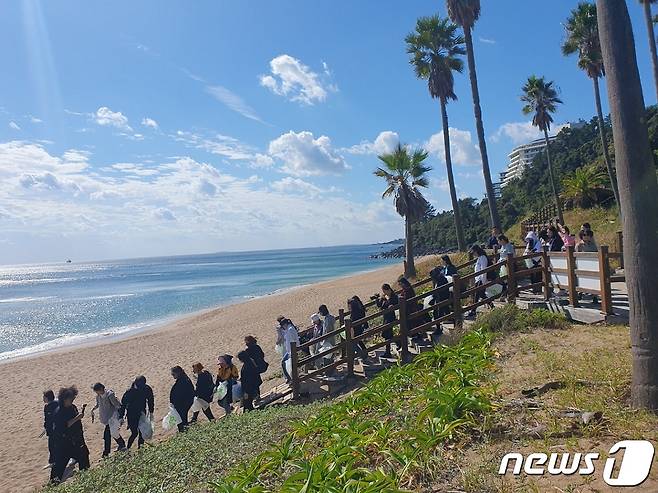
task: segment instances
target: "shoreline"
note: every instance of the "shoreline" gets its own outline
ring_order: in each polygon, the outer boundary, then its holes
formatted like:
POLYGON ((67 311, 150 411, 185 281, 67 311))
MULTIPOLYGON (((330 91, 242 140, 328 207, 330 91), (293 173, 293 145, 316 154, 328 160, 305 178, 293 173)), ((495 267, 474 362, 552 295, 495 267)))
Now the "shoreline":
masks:
POLYGON ((144 334, 155 333, 177 323, 183 322, 188 318, 193 318, 223 308, 248 303, 254 300, 286 293, 315 284, 337 280, 365 274, 390 267, 397 264, 391 262, 390 264, 333 277, 321 278, 310 283, 294 285, 277 289, 266 294, 249 296, 231 300, 210 307, 160 318, 145 322, 109 328, 102 331, 56 338, 39 344, 6 352, 3 354, 26 351, 21 354, 6 356, 0 355, 0 366, 12 362, 31 359, 53 353, 57 353, 80 348, 90 347, 101 344, 109 344, 121 341, 144 334), (69 342, 61 341, 67 337, 74 339, 69 342), (142 325, 139 327, 129 328, 133 325, 142 325), (119 330, 124 327, 129 327, 124 330, 119 330), (48 346, 41 349, 37 349, 43 346, 48 346))
MULTIPOLYGON (((310 318, 320 304, 326 304, 335 316, 350 296, 357 295, 365 299, 380 288, 382 283, 394 281, 401 272, 401 264, 396 263, 363 273, 346 275, 310 284, 293 286, 241 302, 188 314, 166 324, 135 333, 122 334, 120 339, 110 338, 7 360, 0 362, 0 394, 4 399, 5 426, 0 429, 0 465, 6 473, 0 478, 0 491, 9 493, 31 491, 45 484, 49 473, 42 468, 47 458, 46 440, 35 439, 42 429, 43 417, 42 391, 50 388, 56 391, 61 386, 76 384, 80 392, 75 404, 79 406, 86 403, 92 407, 95 399, 90 386, 101 381, 120 398, 137 375, 145 375, 155 394, 156 442, 166 437, 158 423, 168 410, 168 398, 171 385, 170 367, 181 364, 190 374, 192 364, 199 361, 214 374, 217 355, 226 353, 234 355, 244 347, 244 335, 256 336, 271 366, 263 376, 263 392, 281 381, 279 359, 274 348, 276 338, 275 323, 277 315, 289 316, 301 329, 310 323, 310 318)), ((91 452, 92 468, 100 458, 103 428, 86 416, 83 423, 86 441, 91 452)), ((125 427, 121 432, 126 439, 125 427)), ((213 411, 220 409, 214 404, 213 411)))

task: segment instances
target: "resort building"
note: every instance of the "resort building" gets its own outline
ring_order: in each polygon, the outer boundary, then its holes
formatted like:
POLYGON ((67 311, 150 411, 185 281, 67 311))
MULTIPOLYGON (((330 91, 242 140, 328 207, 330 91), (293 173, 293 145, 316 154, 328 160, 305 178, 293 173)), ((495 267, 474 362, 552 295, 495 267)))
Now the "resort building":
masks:
MULTIPOLYGON (((503 177, 501 172, 501 186, 504 187, 511 181, 522 176, 524 170, 531 165, 535 157, 542 152, 543 152, 546 146, 544 138, 516 147, 508 156, 509 162, 503 177)), ((548 139, 552 141, 557 137, 553 136, 548 139)))

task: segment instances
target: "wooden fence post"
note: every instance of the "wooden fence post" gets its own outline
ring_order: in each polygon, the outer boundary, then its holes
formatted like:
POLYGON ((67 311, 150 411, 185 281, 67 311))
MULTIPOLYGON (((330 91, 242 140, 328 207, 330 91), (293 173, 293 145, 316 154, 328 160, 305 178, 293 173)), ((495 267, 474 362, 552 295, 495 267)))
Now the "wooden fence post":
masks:
POLYGON ((601 245, 599 248, 599 270, 600 278, 601 300, 601 310, 604 314, 609 315, 613 314, 612 305, 612 299, 610 277, 609 258, 608 254, 610 248, 606 245, 601 245))
MULTIPOLYGON (((339 327, 343 328, 344 326, 345 328, 345 310, 341 308, 340 310, 339 308, 339 319, 338 317, 339 323, 339 327)), ((345 345, 341 348, 341 352, 342 358, 346 357, 345 345)))
POLYGON ((550 279, 549 261, 549 257, 545 249, 542 252, 542 272, 543 290, 544 300, 549 300, 551 296, 550 279))
POLYGON ((624 265, 623 246, 623 232, 621 231, 617 231, 616 233, 617 245, 617 251, 622 254, 621 255, 619 261, 621 270, 622 269, 624 269, 624 265))
POLYGON ((295 342, 291 342, 290 356, 291 364, 291 375, 292 396, 293 400, 299 399, 300 390, 300 386, 298 364, 298 360, 297 345, 295 342))
POLYGON ((453 305, 454 325, 456 329, 462 327, 463 315, 462 311, 461 296, 461 282, 460 277, 457 273, 453 277, 453 305))
POLYGON ((514 255, 510 256, 508 255, 506 260, 507 272, 507 299, 508 303, 514 303, 517 295, 517 285, 515 272, 516 266, 516 261, 514 255))
POLYGON ((575 251, 574 246, 567 246, 567 266, 568 288, 569 302, 572 307, 579 307, 578 298, 577 285, 576 266, 575 251))
POLYGON ((406 299, 402 299, 399 304, 399 314, 400 336, 400 348, 401 360, 403 363, 410 360, 409 347, 408 349, 409 326, 407 303, 406 299))
POLYGON ((347 360, 347 376, 351 378, 354 374, 354 350, 352 336, 353 338, 352 326, 352 322, 350 317, 345 320, 345 356, 347 360))

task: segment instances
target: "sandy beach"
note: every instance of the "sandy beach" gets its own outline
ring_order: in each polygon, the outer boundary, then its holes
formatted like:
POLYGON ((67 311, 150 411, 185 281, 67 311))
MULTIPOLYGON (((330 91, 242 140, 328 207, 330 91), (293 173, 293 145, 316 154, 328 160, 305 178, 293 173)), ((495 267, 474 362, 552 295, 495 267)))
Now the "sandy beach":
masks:
MULTIPOLYGON (((271 364, 266 377, 281 370, 274 350, 276 317, 283 313, 303 328, 308 325, 310 316, 324 302, 336 316, 349 296, 356 294, 365 300, 385 282, 392 282, 401 272, 401 266, 390 266, 376 271, 314 284, 238 304, 207 311, 181 319, 157 329, 116 340, 87 344, 0 363, 0 388, 4 426, 0 427, 0 492, 32 491, 47 482, 49 472, 42 469, 47 461, 47 440, 34 438, 42 431, 43 416, 42 391, 51 387, 56 393, 59 386, 75 384, 81 390, 76 405, 87 403, 89 412, 95 401, 91 385, 100 380, 120 397, 137 375, 144 374, 155 392, 157 429, 156 440, 164 437, 159 422, 167 411, 169 391, 172 384, 170 367, 181 364, 191 376, 191 365, 198 360, 214 373, 217 354, 227 353, 235 355, 243 346, 243 337, 248 334, 256 335, 271 364)), ((92 468, 98 462, 102 448, 102 428, 99 423, 93 424, 87 411, 84 422, 86 440, 92 455, 92 468)), ((264 384, 264 390, 278 382, 271 379, 264 384)))

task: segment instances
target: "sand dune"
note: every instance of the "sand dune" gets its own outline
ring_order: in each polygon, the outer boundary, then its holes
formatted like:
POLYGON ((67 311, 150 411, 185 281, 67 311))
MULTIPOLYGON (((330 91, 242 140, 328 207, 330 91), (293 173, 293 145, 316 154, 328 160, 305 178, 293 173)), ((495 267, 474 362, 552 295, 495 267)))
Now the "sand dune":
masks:
MULTIPOLYGON (((217 354, 228 353, 235 355, 243 346, 243 336, 250 333, 258 338, 271 364, 268 373, 273 374, 280 369, 274 350, 276 316, 284 313, 299 325, 306 326, 312 313, 316 312, 319 305, 325 302, 336 315, 349 296, 356 294, 366 299, 384 282, 391 282, 401 273, 400 265, 367 273, 320 283, 191 316, 152 331, 112 341, 65 349, 32 357, 0 363, 0 396, 2 400, 3 425, 0 430, 0 492, 32 491, 48 481, 48 472, 41 469, 47 461, 47 440, 35 438, 42 430, 42 411, 41 394, 44 389, 52 388, 56 391, 60 386, 74 384, 81 390, 76 404, 88 403, 93 408, 94 395, 90 388, 98 380, 121 396, 137 374, 144 374, 154 390, 156 402, 156 419, 164 416, 168 407, 168 396, 172 381, 169 371, 172 366, 181 365, 191 373, 191 365, 198 360, 214 372, 217 354)), ((92 454, 92 464, 98 461, 102 448, 102 427, 97 423, 92 425, 88 412, 84 424, 87 442, 92 454)), ((158 427, 156 439, 162 439, 163 431, 158 427)), ((270 379, 265 386, 271 386, 276 382, 270 379)))

